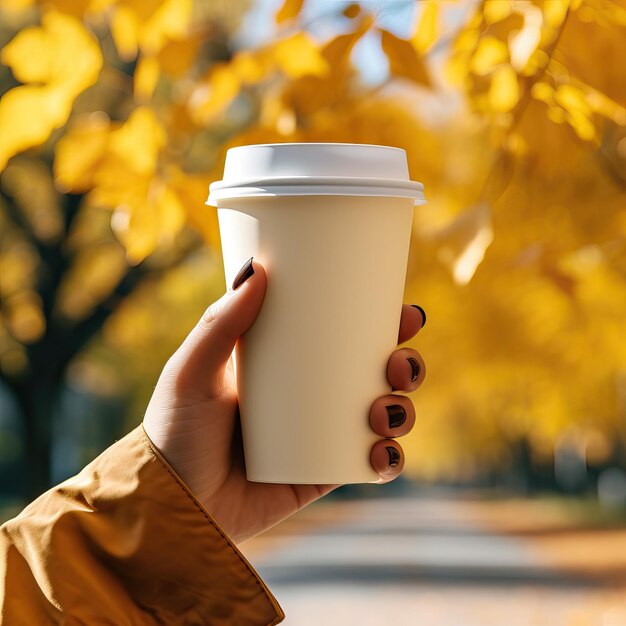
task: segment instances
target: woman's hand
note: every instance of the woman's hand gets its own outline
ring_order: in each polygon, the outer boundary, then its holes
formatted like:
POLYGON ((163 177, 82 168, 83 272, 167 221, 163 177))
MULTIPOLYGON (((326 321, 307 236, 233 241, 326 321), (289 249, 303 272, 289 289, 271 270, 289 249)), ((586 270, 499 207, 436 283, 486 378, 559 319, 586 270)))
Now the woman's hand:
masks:
MULTIPOLYGON (((234 283, 235 288, 211 305, 180 347, 167 363, 160 377, 144 418, 144 427, 151 440, 206 509, 235 543, 240 543, 269 528, 340 485, 288 485, 247 482, 238 414, 238 399, 235 374, 231 357, 236 341, 254 322, 263 302, 266 286, 266 274, 262 264, 255 262, 243 269, 234 283)), ((393 438, 406 435, 414 425, 415 415, 413 404, 407 396, 389 394, 376 399, 372 405, 369 418, 372 429, 383 438, 372 446, 371 463, 380 476, 380 483, 389 482, 401 473, 404 463, 403 449, 393 438)), ((387 377, 393 390, 412 391, 422 383, 425 373, 424 362, 417 352, 409 348, 400 348, 391 355, 387 368, 387 377)), ((403 343, 416 334, 426 320, 421 309, 404 304, 397 342, 403 343)))

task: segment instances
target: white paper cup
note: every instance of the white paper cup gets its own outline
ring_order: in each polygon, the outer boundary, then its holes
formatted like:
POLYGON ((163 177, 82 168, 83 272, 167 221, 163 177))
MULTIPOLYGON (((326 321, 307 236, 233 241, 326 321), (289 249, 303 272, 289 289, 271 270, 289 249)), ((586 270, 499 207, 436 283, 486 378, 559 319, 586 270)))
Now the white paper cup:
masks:
POLYGON ((423 185, 409 180, 405 151, 397 148, 359 144, 311 143, 242 146, 228 150, 223 181, 211 184, 208 204, 217 206, 227 286, 250 256, 264 265, 269 280, 263 306, 253 326, 239 339, 236 350, 236 369, 247 478, 257 482, 303 484, 339 484, 373 482, 380 478, 370 464, 371 447, 379 438, 369 427, 369 412, 373 400, 392 391, 386 377, 387 361, 397 345, 414 204, 423 204, 423 185))

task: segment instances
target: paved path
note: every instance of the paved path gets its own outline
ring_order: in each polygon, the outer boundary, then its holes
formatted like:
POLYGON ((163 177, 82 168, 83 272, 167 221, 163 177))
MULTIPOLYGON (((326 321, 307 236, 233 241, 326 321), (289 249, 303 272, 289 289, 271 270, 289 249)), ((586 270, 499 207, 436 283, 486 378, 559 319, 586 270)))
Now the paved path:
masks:
POLYGON ((268 550, 250 553, 252 562, 278 599, 287 614, 286 626, 367 626, 372 625, 423 626, 626 626, 626 594, 591 578, 577 577, 550 569, 532 547, 531 540, 495 534, 472 520, 467 504, 450 500, 381 499, 349 503, 323 504, 325 513, 322 523, 302 524, 298 531, 268 544, 268 550))

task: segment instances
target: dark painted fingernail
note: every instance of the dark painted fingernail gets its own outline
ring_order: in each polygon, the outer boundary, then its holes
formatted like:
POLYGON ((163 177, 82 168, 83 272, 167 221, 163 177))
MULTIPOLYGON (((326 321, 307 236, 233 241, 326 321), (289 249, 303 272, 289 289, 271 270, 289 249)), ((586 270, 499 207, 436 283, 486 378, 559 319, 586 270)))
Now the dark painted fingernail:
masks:
POLYGON ((249 278, 254 274, 254 269, 252 264, 253 258, 252 256, 243 266, 238 273, 235 278, 232 285, 232 289, 235 290, 249 278))
POLYGON ((411 306, 417 309, 421 314, 423 319, 422 322, 422 329, 425 325, 426 321, 426 314, 424 310, 421 306, 413 304, 411 306))
POLYGON ((395 467, 399 464, 400 460, 400 455, 398 451, 395 447, 391 446, 387 446, 386 449, 388 453, 389 459, 389 467, 395 467))
POLYGON ((389 428, 396 428, 402 425, 406 420, 406 413, 405 409, 400 405, 396 404, 394 405, 389 405, 385 407, 388 413, 389 421, 389 428))
POLYGON ((412 373, 411 378, 411 382, 415 382, 419 376, 420 374, 420 366, 418 362, 415 358, 411 357, 410 356, 407 360, 411 366, 412 373))

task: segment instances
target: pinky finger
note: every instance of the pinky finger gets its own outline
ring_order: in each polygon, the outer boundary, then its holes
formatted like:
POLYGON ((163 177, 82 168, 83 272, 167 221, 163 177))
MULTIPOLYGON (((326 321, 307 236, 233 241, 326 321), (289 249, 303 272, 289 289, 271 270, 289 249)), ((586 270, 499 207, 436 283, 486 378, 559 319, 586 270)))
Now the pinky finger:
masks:
POLYGON ((375 471, 379 474, 380 478, 376 483, 381 484, 389 482, 393 480, 399 476, 404 466, 404 453, 400 444, 393 439, 385 439, 377 442, 372 448, 371 455, 371 464, 375 471))

